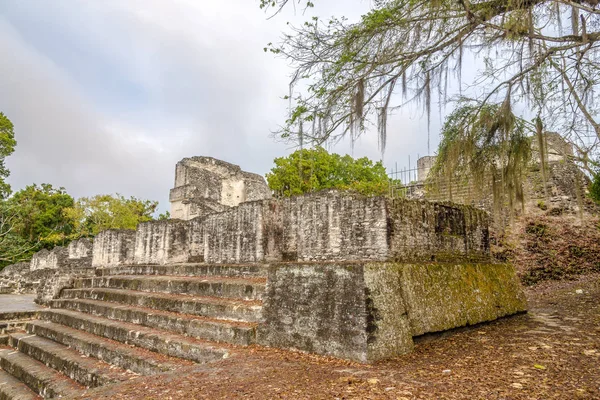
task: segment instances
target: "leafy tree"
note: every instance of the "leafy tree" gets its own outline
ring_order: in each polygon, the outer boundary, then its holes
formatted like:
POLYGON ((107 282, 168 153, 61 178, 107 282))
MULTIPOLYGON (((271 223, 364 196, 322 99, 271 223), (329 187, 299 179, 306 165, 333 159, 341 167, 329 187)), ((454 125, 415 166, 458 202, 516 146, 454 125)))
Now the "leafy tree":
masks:
MULTIPOLYGON (((597 0, 375 0, 371 10, 356 23, 350 23, 344 18, 335 18, 325 21, 315 17, 285 35, 281 45, 271 45, 265 49, 288 59, 295 68, 291 85, 303 84, 299 94, 292 92, 290 117, 279 133, 286 138, 321 143, 349 133, 354 137, 364 131, 369 122, 377 126, 382 150, 386 142, 388 113, 411 102, 419 102, 429 117, 435 99, 444 104, 448 95, 448 82, 454 79, 462 86, 463 56, 468 53, 476 54, 483 62, 483 68, 467 86, 477 106, 471 109, 475 119, 491 104, 522 105, 544 122, 545 130, 558 132, 575 147, 577 160, 587 173, 593 173, 590 164, 598 150, 600 139, 600 120, 597 105, 600 100, 600 12, 597 0), (407 101, 398 102, 400 95, 407 101)), ((291 2, 313 7, 313 2, 304 0, 260 0, 261 7, 280 9, 291 2)))
POLYGON ((28 260, 31 256, 38 248, 38 243, 31 243, 14 232, 15 222, 18 216, 14 209, 5 201, 0 201, 0 269, 7 265, 21 261, 28 260))
POLYGON ((3 180, 9 175, 9 171, 5 165, 5 158, 13 153, 16 145, 16 141, 14 137, 14 127, 11 121, 0 111, 0 199, 5 198, 11 193, 10 185, 3 180))
POLYGON ((158 202, 154 201, 138 199, 134 197, 127 198, 118 194, 116 195, 97 195, 93 197, 84 197, 79 199, 74 206, 68 209, 64 213, 67 219, 74 221, 74 229, 76 236, 93 236, 106 229, 135 229, 139 223, 153 220, 153 214, 158 206, 158 202))
POLYGON ((389 189, 389 180, 382 162, 374 163, 366 157, 355 159, 348 155, 343 156, 333 153, 329 153, 320 146, 313 149, 299 149, 287 157, 275 158, 275 167, 266 176, 269 187, 280 196, 292 196, 327 189, 353 190, 366 195, 384 195, 389 189))
POLYGON ((74 206, 74 199, 62 188, 55 188, 50 184, 44 184, 40 186, 33 184, 15 193, 7 202, 15 214, 13 232, 30 243, 39 243, 44 247, 50 248, 68 242, 69 235, 73 234, 74 224, 73 220, 65 216, 64 210, 74 206))

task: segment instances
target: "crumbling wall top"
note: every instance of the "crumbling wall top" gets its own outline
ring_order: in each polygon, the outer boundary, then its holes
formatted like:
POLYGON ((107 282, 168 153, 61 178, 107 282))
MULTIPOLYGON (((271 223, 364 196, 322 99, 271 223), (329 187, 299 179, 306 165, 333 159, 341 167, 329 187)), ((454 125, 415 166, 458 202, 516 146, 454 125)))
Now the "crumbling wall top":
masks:
POLYGON ((171 213, 172 218, 187 220, 200 216, 207 215, 216 211, 220 212, 229 207, 236 206, 244 202, 271 198, 271 192, 262 176, 244 171, 238 166, 212 157, 197 156, 184 159, 177 163, 175 174, 175 187, 170 191, 171 213))

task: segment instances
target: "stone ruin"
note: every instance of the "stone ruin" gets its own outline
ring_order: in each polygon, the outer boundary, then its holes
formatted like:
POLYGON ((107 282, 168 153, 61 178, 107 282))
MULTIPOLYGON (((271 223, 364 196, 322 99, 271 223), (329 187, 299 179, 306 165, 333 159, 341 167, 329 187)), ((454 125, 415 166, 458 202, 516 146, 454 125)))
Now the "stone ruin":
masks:
MULTIPOLYGON (((236 346, 255 344, 333 356, 361 362, 373 362, 411 352, 414 337, 487 321, 525 311, 527 303, 512 265, 491 263, 488 213, 469 206, 413 200, 401 200, 330 191, 283 199, 266 198, 264 186, 253 192, 253 182, 226 178, 245 176, 238 167, 225 170, 239 172, 232 175, 213 172, 225 164, 209 158, 187 159, 178 164, 176 184, 194 204, 210 204, 219 210, 209 213, 205 207, 181 209, 180 219, 142 223, 136 230, 108 230, 97 235, 91 248, 76 242, 70 247, 36 255, 30 266, 46 266, 41 270, 62 271, 39 287, 39 301, 50 307, 40 312, 38 320, 25 323, 26 333, 12 332, 4 342, 19 351, 0 349, 0 394, 12 398, 34 392, 47 398, 80 394, 84 387, 94 387, 130 379, 127 371, 147 376, 178 368, 175 358, 201 363, 217 361, 235 352, 236 346), (202 160, 191 167, 186 160, 202 160)), ((184 203, 185 195, 171 194, 175 209, 184 203)))
POLYGON ((209 157, 193 157, 183 159, 176 165, 175 178, 175 187, 170 191, 171 217, 175 219, 189 220, 193 218, 227 210, 229 208, 244 202, 271 198, 272 194, 263 177, 257 174, 242 171, 239 166, 209 157))
POLYGON ((41 297, 46 287, 49 291, 54 280, 63 279, 68 276, 86 275, 93 271, 91 263, 92 259, 92 241, 84 238, 71 242, 66 248, 58 246, 51 250, 44 249, 34 254, 30 262, 22 262, 5 267, 0 273, 0 293, 37 294, 41 297))
MULTIPOLYGON (((523 185, 524 193, 524 214, 538 213, 541 206, 552 215, 585 213, 598 210, 596 205, 586 196, 589 179, 583 174, 572 160, 573 148, 559 134, 549 132, 545 134, 547 174, 546 181, 546 189, 544 189, 539 148, 537 141, 532 141, 532 160, 526 172, 523 185)), ((426 199, 432 201, 449 201, 462 204, 468 204, 484 209, 493 214, 497 214, 498 210, 494 210, 493 189, 490 183, 483 187, 476 187, 473 182, 455 182, 449 183, 444 179, 437 181, 428 175, 435 162, 436 156, 425 156, 417 160, 417 182, 409 184, 406 189, 407 197, 412 198, 426 199)), ((500 220, 500 226, 505 225, 509 219, 507 215, 493 215, 500 220)))

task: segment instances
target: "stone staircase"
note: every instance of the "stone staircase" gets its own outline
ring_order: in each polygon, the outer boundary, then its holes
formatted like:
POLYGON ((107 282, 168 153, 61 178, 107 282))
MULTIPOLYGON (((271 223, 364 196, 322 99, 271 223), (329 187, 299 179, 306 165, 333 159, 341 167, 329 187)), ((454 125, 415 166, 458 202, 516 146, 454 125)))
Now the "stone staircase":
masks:
POLYGON ((177 265, 131 265, 96 270, 96 277, 76 279, 73 288, 63 290, 60 297, 52 302, 52 308, 40 311, 38 319, 26 323, 24 329, 9 334, 5 345, 0 347, 0 399, 24 399, 74 397, 84 395, 86 389, 129 380, 140 375, 151 375, 201 363, 213 362, 228 357, 236 345, 247 346, 256 341, 256 328, 261 318, 262 299, 266 283, 266 268, 259 265, 181 264, 177 265))

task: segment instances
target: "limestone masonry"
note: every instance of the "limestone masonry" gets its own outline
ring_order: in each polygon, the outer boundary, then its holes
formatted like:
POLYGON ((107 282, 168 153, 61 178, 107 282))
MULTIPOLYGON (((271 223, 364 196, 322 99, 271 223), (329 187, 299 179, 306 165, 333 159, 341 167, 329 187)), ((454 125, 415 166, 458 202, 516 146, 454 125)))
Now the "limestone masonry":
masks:
POLYGON ((94 387, 131 379, 130 373, 150 375, 179 368, 175 358, 199 363, 220 360, 236 350, 221 343, 243 346, 254 344, 312 352, 368 363, 411 352, 415 336, 474 324, 525 311, 526 301, 512 265, 491 263, 488 213, 469 206, 387 198, 327 191, 292 198, 272 199, 262 177, 240 171, 239 167, 207 157, 194 157, 178 162, 175 189, 171 190, 172 214, 181 218, 140 224, 135 231, 113 230, 101 232, 91 244, 86 239, 71 243, 67 249, 60 248, 36 254, 29 265, 18 264, 1 271, 5 281, 24 280, 37 287, 38 301, 51 307, 39 313, 39 319, 25 323, 26 333, 10 333, 6 343, 20 351, 0 349, 0 398, 33 398, 34 392, 47 398, 80 394, 84 387, 94 387))
POLYGON ((186 220, 216 212, 220 212, 244 202, 271 198, 271 192, 262 176, 240 170, 239 166, 209 157, 193 157, 181 160, 176 166, 175 181, 175 187, 170 191, 171 213, 172 218, 186 220))

